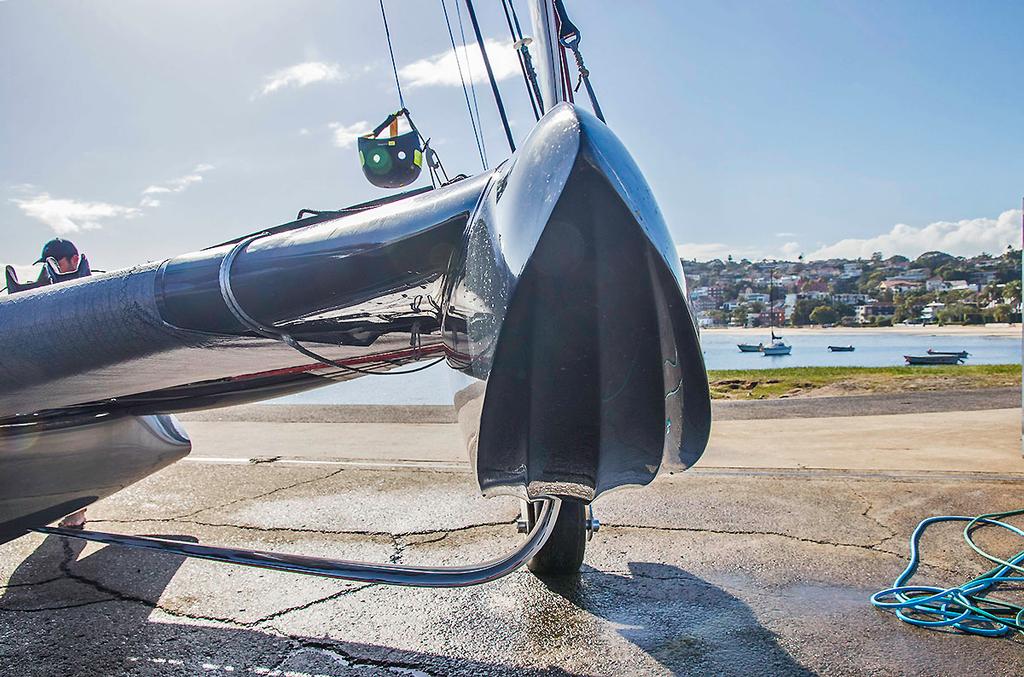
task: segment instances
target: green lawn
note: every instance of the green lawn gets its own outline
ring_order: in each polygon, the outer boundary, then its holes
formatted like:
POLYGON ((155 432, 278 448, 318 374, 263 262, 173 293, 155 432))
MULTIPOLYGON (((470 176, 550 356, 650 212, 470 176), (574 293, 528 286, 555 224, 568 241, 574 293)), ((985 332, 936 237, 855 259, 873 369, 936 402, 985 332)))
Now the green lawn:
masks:
POLYGON ((1004 365, 981 365, 890 367, 800 367, 765 370, 713 370, 708 373, 712 396, 716 399, 761 399, 803 395, 814 393, 822 395, 863 394, 874 392, 896 392, 1021 386, 1021 366, 1016 364, 1004 365))

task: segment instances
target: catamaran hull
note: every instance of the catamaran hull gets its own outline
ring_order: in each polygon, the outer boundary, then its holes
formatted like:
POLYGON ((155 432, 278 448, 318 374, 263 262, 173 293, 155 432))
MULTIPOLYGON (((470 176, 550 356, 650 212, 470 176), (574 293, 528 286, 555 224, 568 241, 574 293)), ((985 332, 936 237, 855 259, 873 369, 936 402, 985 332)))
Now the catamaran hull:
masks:
POLYGON ((37 424, 17 425, 0 425, 0 543, 18 536, 27 530, 58 519, 117 491, 180 459, 189 453, 191 445, 188 437, 172 416, 89 416, 37 424))
MULTIPOLYGON (((489 174, 356 213, 323 214, 272 229, 269 234, 129 270, 19 294, 0 300, 0 374, 6 386, 0 397, 0 421, 10 433, 0 454, 0 478, 27 473, 36 479, 63 460, 70 442, 94 429, 105 416, 130 429, 136 416, 215 407, 271 397, 429 360, 441 360, 468 376, 471 384, 455 395, 455 402, 481 490, 533 499, 549 496, 587 502, 611 488, 649 483, 661 469, 682 470, 696 462, 705 447, 711 423, 708 385, 678 254, 646 182, 620 142, 603 123, 567 104, 550 110, 511 159, 489 174), (334 362, 328 365, 272 337, 279 331, 334 362), (229 303, 230 296, 258 326, 273 331, 256 331, 229 303), (5 451, 33 439, 21 457, 5 451), (50 425, 61 434, 34 434, 50 425)), ((69 493, 58 493, 49 509, 12 508, 31 498, 16 481, 2 485, 0 524, 43 524, 187 454, 185 442, 165 448, 141 438, 119 443, 125 457, 134 443, 138 461, 123 475, 102 462, 69 493)), ((98 442, 82 458, 98 458, 98 442)))
POLYGON ((482 491, 486 494, 513 494, 527 499, 553 494, 587 502, 611 488, 649 483, 661 468, 681 471, 696 462, 706 446, 711 422, 707 376, 687 298, 679 257, 647 183, 621 143, 603 122, 565 103, 548 112, 510 162, 497 169, 470 220, 461 260, 454 261, 445 300, 443 326, 445 345, 454 365, 480 381, 458 394, 455 404, 482 491))

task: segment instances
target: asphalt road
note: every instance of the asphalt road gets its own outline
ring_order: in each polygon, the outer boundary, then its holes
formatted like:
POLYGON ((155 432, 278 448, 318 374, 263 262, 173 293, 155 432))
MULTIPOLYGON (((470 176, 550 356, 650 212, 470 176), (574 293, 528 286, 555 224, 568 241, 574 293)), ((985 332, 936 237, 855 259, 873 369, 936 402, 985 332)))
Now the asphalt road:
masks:
MULTIPOLYGON (((604 526, 588 547, 585 569, 577 579, 543 582, 524 570, 487 585, 455 590, 420 590, 317 579, 33 535, 0 546, 0 670, 31 675, 334 675, 705 674, 740 675, 1019 674, 1024 663, 1022 639, 984 639, 912 628, 867 604, 869 594, 889 585, 906 563, 907 538, 919 519, 939 513, 971 514, 1020 507, 1021 467, 1005 456, 1006 472, 975 472, 973 456, 983 450, 962 444, 962 459, 934 470, 773 467, 770 455, 744 468, 709 465, 659 479, 649 488, 608 493, 595 506, 604 526)), ((299 458, 254 464, 243 458, 196 456, 90 507, 90 528, 188 538, 216 544, 384 562, 457 564, 485 560, 515 546, 516 500, 480 498, 466 467, 442 463, 403 464, 384 460, 372 471, 354 463, 299 458)), ((984 569, 952 526, 926 538, 920 581, 958 584, 984 569)), ((991 421, 1019 420, 1019 412, 980 411, 935 418, 936 434, 983 425, 1016 446, 1020 431, 991 421)), ((992 540, 990 547, 1008 553, 1021 545, 992 540)), ((909 426, 915 415, 892 416, 909 426)), ((257 450, 260 436, 247 440, 257 450)))

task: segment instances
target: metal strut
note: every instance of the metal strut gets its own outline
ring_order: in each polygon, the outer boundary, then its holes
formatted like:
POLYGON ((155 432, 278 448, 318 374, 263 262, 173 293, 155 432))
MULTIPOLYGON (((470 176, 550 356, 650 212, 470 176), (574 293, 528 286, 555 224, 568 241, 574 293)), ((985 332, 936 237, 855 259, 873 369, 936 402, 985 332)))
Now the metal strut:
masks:
POLYGON ((552 532, 559 512, 561 501, 554 497, 544 497, 537 502, 541 504, 541 513, 526 542, 507 556, 478 564, 452 567, 433 567, 372 563, 204 545, 155 537, 124 535, 93 531, 48 527, 34 528, 35 533, 74 538, 106 544, 153 550, 170 554, 261 568, 369 583, 425 587, 461 587, 489 582, 507 575, 527 562, 542 548, 552 532))

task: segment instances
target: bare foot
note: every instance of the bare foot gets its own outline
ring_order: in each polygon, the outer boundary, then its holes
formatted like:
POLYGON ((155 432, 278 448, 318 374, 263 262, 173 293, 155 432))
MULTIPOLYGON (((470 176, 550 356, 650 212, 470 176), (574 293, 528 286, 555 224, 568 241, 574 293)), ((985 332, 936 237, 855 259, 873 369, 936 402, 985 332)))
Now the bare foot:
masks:
POLYGON ((80 529, 84 528, 86 521, 86 510, 84 508, 62 519, 58 526, 59 528, 80 529))

